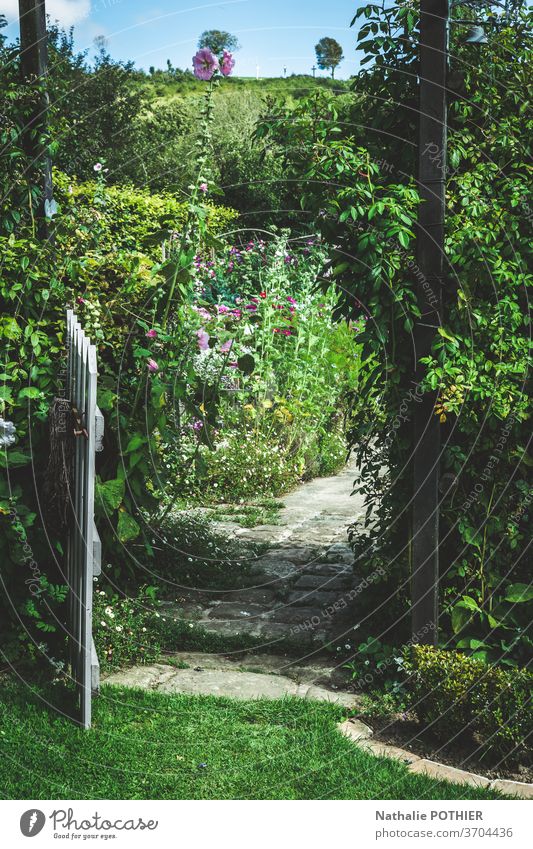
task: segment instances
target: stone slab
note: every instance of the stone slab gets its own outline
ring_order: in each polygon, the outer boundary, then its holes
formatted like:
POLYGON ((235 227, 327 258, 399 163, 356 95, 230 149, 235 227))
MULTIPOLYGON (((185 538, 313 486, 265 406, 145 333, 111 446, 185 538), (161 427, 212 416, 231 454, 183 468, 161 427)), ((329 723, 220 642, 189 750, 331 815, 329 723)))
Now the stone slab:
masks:
POLYGON ((137 667, 106 677, 106 683, 145 689, 154 689, 165 694, 182 693, 194 695, 213 695, 245 700, 264 698, 275 699, 291 696, 318 701, 326 701, 352 708, 355 698, 353 694, 340 691, 334 691, 308 684, 301 684, 282 674, 269 674, 224 668, 222 669, 212 668, 210 662, 215 656, 211 655, 204 657, 199 653, 182 653, 198 666, 184 669, 177 669, 173 666, 159 664, 143 667, 137 667))
POLYGON ((298 579, 294 585, 294 590, 307 590, 314 589, 324 591, 334 591, 346 589, 351 583, 351 578, 348 576, 325 575, 304 573, 298 579))
POLYGON ((421 759, 418 755, 412 753, 404 749, 372 739, 367 739, 360 743, 361 748, 367 750, 377 757, 386 757, 399 760, 405 763, 413 763, 421 759))
POLYGON ((117 672, 105 677, 105 683, 113 684, 119 686, 126 686, 134 688, 147 689, 155 689, 168 678, 172 677, 175 672, 175 667, 162 664, 154 664, 149 666, 137 666, 130 669, 117 672))
POLYGON ((355 698, 353 694, 340 691, 329 690, 315 685, 308 686, 307 684, 301 684, 297 694, 308 700, 325 701, 332 703, 339 704, 348 708, 353 709, 355 702, 355 698))
POLYGON ((233 602, 220 602, 215 604, 209 614, 209 619, 226 620, 256 620, 264 614, 269 609, 261 605, 255 604, 244 605, 241 600, 233 602))
POLYGON ((443 764, 426 759, 419 759, 411 764, 409 768, 412 772, 428 775, 430 777, 440 780, 445 780, 454 783, 462 783, 480 787, 488 787, 491 782, 487 778, 458 768, 443 764))
POLYGON ((350 719, 337 726, 341 733, 355 742, 366 740, 372 736, 373 732, 371 728, 361 721, 356 719, 350 719))
POLYGON ((293 681, 282 676, 275 676, 256 673, 244 673, 238 671, 205 669, 198 672, 191 670, 177 670, 174 676, 166 678, 158 688, 159 692, 222 696, 245 700, 263 698, 277 699, 290 695, 296 695, 297 688, 293 681))
POLYGON ((521 798, 533 799, 533 784, 526 783, 502 779, 495 779, 490 784, 491 788, 506 795, 513 796, 517 796, 521 798))
POLYGON ((353 577, 353 570, 351 566, 344 563, 318 563, 313 566, 306 568, 305 573, 322 576, 335 576, 352 579, 353 577))
POLYGON ((315 607, 306 607, 284 606, 276 609, 270 612, 267 617, 268 621, 273 621, 289 625, 293 624, 297 625, 306 622, 310 623, 314 617, 320 616, 320 611, 315 607))
POLYGON ((295 590, 289 594, 287 600, 288 604, 297 605, 302 605, 307 607, 311 605, 321 609, 334 603, 339 597, 339 593, 334 591, 330 592, 325 591, 301 590, 295 590))

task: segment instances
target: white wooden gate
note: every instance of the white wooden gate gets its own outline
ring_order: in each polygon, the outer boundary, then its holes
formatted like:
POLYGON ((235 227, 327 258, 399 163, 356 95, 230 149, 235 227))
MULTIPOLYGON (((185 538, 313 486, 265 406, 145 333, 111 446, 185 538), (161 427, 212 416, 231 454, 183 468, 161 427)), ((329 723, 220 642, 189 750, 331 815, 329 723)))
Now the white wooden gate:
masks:
POLYGON ((80 724, 87 729, 91 724, 91 696, 99 688, 99 664, 92 636, 93 580, 101 572, 101 545, 94 521, 95 451, 103 449, 103 418, 97 406, 97 370, 96 349, 84 332, 74 312, 67 310, 67 346, 68 360, 67 375, 68 397, 72 405, 75 437, 75 446, 70 518, 67 547, 68 621, 69 658, 72 677, 76 685, 80 724))

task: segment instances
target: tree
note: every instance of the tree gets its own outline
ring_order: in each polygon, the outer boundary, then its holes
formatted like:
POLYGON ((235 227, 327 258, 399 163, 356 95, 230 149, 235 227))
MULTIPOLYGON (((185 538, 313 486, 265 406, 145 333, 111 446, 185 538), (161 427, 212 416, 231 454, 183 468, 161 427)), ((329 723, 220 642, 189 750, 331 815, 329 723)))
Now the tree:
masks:
POLYGON ((318 67, 323 70, 331 68, 331 73, 333 79, 335 69, 344 58, 341 45, 334 38, 323 37, 315 46, 318 67))
POLYGON ((217 57, 225 50, 232 52, 238 50, 240 46, 237 37, 225 31, 215 30, 203 31, 198 43, 198 48, 209 48, 217 57))

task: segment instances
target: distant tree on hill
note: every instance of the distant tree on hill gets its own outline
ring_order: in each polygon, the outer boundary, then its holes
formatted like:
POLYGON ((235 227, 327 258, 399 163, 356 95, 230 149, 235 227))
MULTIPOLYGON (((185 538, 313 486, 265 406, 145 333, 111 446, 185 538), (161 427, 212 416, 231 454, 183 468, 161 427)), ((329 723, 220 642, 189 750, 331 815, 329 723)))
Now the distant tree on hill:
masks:
POLYGON ((198 46, 199 49, 207 47, 217 56, 220 56, 224 50, 231 52, 238 50, 240 46, 237 37, 225 31, 215 30, 209 30, 203 32, 199 39, 198 46))
POLYGON ((335 69, 344 58, 341 45, 334 38, 324 37, 315 45, 315 49, 318 67, 323 70, 331 68, 331 76, 334 78, 335 69))

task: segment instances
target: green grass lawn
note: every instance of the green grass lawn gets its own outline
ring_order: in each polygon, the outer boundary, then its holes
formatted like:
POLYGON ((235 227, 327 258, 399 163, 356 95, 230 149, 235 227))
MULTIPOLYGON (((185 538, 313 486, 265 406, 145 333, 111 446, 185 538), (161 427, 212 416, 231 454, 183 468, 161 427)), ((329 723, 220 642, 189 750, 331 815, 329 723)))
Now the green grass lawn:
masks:
POLYGON ((0 754, 3 766, 0 794, 3 798, 134 799, 479 799, 501 798, 495 792, 453 785, 410 774, 402 764, 363 753, 336 730, 336 724, 344 715, 342 710, 332 705, 298 700, 239 702, 223 698, 170 695, 106 686, 94 704, 94 728, 85 732, 57 712, 60 691, 32 691, 24 685, 4 678, 0 703, 0 754))

